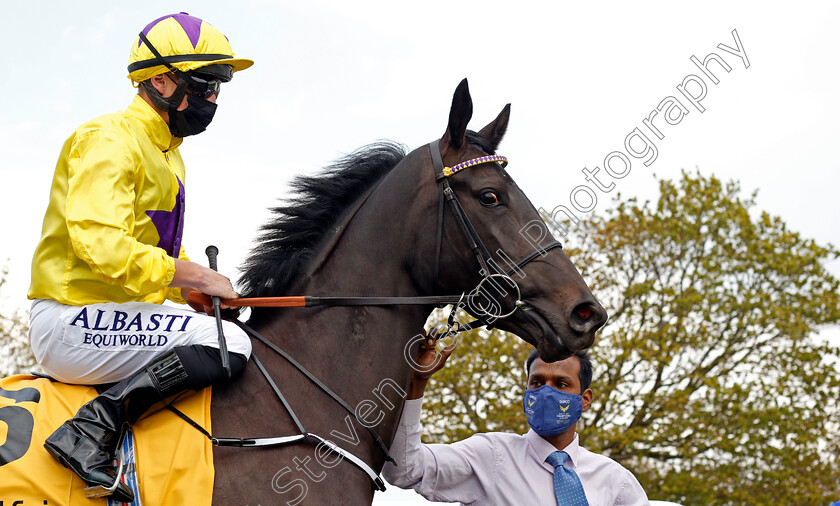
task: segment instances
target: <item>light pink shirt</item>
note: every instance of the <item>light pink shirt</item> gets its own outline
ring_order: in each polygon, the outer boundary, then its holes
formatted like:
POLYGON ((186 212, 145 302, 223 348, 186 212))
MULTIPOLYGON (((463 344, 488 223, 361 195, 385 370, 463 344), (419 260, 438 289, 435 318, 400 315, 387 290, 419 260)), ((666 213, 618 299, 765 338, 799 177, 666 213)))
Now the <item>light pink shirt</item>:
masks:
MULTIPOLYGON (((422 399, 406 401, 399 427, 390 451, 398 465, 386 463, 383 474, 387 481, 400 488, 411 488, 430 501, 457 502, 467 505, 535 505, 556 506, 553 482, 553 467, 544 461, 556 448, 532 430, 525 435, 506 433, 489 433, 479 434, 452 444, 421 444, 422 426, 420 422, 422 399)), ((625 505, 650 505, 646 494, 632 473, 611 459, 588 451, 579 445, 577 434, 574 439, 564 450, 571 456, 565 465, 575 470, 580 479, 590 506, 625 505)))

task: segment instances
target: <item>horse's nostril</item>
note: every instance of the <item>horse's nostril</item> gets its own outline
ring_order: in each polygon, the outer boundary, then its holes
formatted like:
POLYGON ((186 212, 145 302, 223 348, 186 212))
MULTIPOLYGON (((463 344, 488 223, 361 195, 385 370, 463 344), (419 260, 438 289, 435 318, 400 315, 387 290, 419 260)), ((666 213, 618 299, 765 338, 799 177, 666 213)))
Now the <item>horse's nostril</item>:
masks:
POLYGON ((591 316, 592 316, 592 312, 591 308, 587 305, 582 305, 584 306, 579 306, 575 308, 575 312, 582 320, 586 321, 590 320, 591 316))
POLYGON ((597 306, 590 302, 587 302, 576 305, 572 310, 569 322, 570 327, 575 331, 581 333, 586 333, 595 330, 602 325, 605 319, 597 306))

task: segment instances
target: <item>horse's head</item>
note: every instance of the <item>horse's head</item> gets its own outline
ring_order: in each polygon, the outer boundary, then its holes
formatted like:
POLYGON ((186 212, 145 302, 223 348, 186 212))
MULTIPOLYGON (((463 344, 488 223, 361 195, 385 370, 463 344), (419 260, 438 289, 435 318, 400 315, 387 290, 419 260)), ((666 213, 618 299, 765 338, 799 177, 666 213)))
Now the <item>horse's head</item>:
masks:
POLYGON ((415 280, 422 285, 424 280, 436 280, 433 285, 423 286, 424 291, 438 294, 467 292, 481 283, 480 291, 474 292, 473 316, 484 316, 493 326, 513 333, 535 346, 542 359, 549 362, 565 358, 575 351, 587 348, 593 344, 595 332, 606 322, 607 315, 569 259, 555 241, 535 208, 504 168, 505 161, 484 158, 494 154, 507 128, 510 108, 506 106, 495 120, 476 133, 466 129, 472 114, 472 102, 465 79, 455 91, 446 132, 438 142, 417 150, 413 156, 425 156, 422 190, 425 195, 426 229, 413 271, 415 280), (433 164, 436 149, 443 159, 433 164), (458 165, 472 160, 476 162, 463 169, 458 165), (486 276, 502 272, 508 275, 486 276), (428 234, 432 226, 435 230, 434 235, 428 234))

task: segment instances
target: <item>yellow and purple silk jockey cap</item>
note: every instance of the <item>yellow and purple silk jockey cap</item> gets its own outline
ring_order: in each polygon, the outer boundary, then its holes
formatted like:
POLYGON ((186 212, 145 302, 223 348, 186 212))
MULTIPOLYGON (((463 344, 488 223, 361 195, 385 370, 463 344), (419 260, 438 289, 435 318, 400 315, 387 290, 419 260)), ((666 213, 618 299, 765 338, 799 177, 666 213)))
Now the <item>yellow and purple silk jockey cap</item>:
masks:
POLYGON ((227 37, 207 22, 183 12, 164 16, 149 23, 141 33, 167 61, 162 63, 140 36, 133 43, 128 65, 128 78, 135 82, 142 82, 156 75, 171 71, 167 64, 173 66, 182 72, 186 72, 210 65, 223 64, 231 66, 234 72, 246 69, 254 64, 252 60, 239 58, 235 58, 227 37))

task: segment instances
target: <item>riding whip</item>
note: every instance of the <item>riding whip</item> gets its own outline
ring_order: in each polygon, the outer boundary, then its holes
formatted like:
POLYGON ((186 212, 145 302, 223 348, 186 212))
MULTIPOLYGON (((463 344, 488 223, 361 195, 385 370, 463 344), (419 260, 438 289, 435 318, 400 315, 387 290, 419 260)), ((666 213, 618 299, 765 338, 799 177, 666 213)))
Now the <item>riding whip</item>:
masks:
MULTIPOLYGON (((231 377, 231 371, 230 360, 225 337, 223 330, 221 310, 221 298, 213 295, 212 300, 217 327, 220 354, 225 374, 228 379, 231 377)), ((205 252, 208 258, 209 267, 214 271, 218 271, 217 266, 218 247, 211 245, 206 248, 205 252)))

